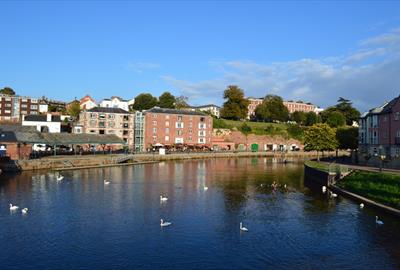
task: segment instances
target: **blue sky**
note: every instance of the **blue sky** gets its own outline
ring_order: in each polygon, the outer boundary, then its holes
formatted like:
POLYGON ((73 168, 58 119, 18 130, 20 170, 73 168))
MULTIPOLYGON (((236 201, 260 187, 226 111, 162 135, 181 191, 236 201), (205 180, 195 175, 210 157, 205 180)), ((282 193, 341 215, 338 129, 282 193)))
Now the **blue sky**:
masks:
POLYGON ((375 106, 400 94, 400 2, 310 2, 216 1, 142 1, 83 1, 0 1, 2 20, 0 27, 0 86, 12 86, 19 94, 39 97, 45 95, 52 98, 68 100, 88 94, 99 100, 115 94, 128 99, 142 92, 150 92, 157 96, 167 89, 177 95, 187 95, 191 104, 213 103, 222 104, 222 92, 228 84, 236 84, 245 90, 245 95, 261 97, 271 93, 280 95, 287 99, 310 101, 324 107, 334 104, 339 96, 351 98, 360 110, 375 106))

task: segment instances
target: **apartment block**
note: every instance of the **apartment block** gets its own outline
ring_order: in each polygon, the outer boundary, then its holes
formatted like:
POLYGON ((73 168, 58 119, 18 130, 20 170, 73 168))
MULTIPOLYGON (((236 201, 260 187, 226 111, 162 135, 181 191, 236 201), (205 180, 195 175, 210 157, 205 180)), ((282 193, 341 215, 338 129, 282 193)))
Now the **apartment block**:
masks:
POLYGON ((113 134, 124 140, 128 145, 131 150, 134 146, 134 115, 126 111, 119 108, 113 108, 95 107, 89 110, 85 110, 80 113, 78 125, 74 128, 74 132, 77 133, 81 132, 91 134, 113 134))
POLYGON ((212 117, 204 113, 196 111, 185 110, 167 109, 155 107, 144 112, 145 131, 144 134, 145 148, 150 149, 155 145, 173 146, 176 145, 207 147, 211 148, 212 130, 212 117))
POLYGON ((22 118, 22 115, 26 115, 30 114, 33 115, 38 114, 39 110, 39 105, 38 100, 34 98, 18 96, 0 95, 0 122, 20 122, 22 118))

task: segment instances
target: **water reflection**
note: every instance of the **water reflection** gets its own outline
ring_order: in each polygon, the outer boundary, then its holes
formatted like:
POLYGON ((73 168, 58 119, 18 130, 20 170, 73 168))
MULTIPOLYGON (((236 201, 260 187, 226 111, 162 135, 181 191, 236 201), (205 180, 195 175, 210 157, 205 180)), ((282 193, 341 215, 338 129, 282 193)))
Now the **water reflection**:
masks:
POLYGON ((386 225, 377 229, 374 222, 375 211, 367 208, 361 211, 357 205, 343 198, 330 199, 322 195, 319 189, 311 189, 304 186, 302 162, 294 159, 284 164, 281 159, 263 158, 238 158, 167 162, 125 167, 104 168, 63 172, 64 181, 55 181, 56 174, 45 172, 27 172, 17 175, 2 175, 0 183, 0 239, 2 269, 46 269, 56 261, 67 269, 130 269, 134 268, 149 269, 184 269, 193 268, 210 269, 311 268, 394 269, 399 267, 400 255, 398 221, 388 216, 382 215, 386 225), (8 207, 9 202, 31 209, 28 215, 10 214, 8 207), (159 218, 173 221, 173 226, 160 230, 159 218), (240 233, 239 224, 242 220, 249 229, 248 233, 240 233), (159 197, 161 193, 169 198, 167 203, 160 203, 159 197), (276 191, 270 186, 275 180, 279 185, 276 191), (103 185, 106 178, 111 185, 103 185), (210 187, 206 192, 204 186, 210 187))

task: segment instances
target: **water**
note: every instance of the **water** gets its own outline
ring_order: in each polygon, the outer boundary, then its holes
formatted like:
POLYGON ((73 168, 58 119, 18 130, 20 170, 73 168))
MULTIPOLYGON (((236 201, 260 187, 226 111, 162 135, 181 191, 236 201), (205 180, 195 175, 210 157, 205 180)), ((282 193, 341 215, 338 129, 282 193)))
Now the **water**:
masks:
POLYGON ((242 158, 170 162, 122 167, 106 168, 63 172, 64 179, 59 183, 51 172, 25 173, 15 176, 1 176, 0 187, 0 269, 217 269, 396 269, 400 267, 400 221, 378 212, 385 225, 377 227, 374 221, 377 211, 365 208, 361 211, 356 203, 340 197, 331 201, 303 186, 303 168, 301 163, 277 164, 272 159, 242 158), (28 214, 10 213, 8 203, 30 208, 28 214), (275 180, 290 187, 287 193, 281 188, 274 192, 268 186, 275 180), (173 223, 170 227, 160 228, 160 218, 173 223), (240 232, 239 224, 242 220, 250 232, 240 232), (168 203, 159 203, 161 194, 169 197, 168 203), (103 179, 110 179, 111 185, 103 185, 103 179), (202 189, 205 185, 210 188, 206 191, 202 189))

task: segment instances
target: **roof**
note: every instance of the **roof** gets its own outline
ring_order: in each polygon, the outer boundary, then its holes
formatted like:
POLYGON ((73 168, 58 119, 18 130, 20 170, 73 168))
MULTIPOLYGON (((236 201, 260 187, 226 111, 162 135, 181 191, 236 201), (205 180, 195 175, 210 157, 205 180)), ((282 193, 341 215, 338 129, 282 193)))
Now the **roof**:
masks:
POLYGON ((102 107, 95 107, 93 108, 85 111, 90 112, 95 112, 112 113, 129 114, 129 112, 120 108, 102 107))
POLYGON ((175 109, 161 108, 157 107, 153 107, 153 108, 146 111, 144 112, 147 113, 157 113, 168 114, 172 114, 191 115, 198 115, 205 116, 206 114, 202 112, 197 111, 181 110, 175 109))
MULTIPOLYGON (((43 122, 47 122, 47 115, 27 115, 24 117, 24 121, 34 121, 43 122)), ((61 122, 61 120, 60 115, 51 115, 51 122, 61 122)))
POLYGON ((399 101, 400 97, 399 95, 398 97, 397 97, 393 99, 388 103, 385 105, 381 113, 388 113, 392 112, 392 109, 397 102, 399 101))
POLYGON ((219 108, 221 107, 213 104, 206 104, 208 105, 193 106, 190 107, 193 108, 200 108, 215 107, 219 108))
POLYGON ((0 128, 0 142, 4 142, 35 143, 50 144, 48 145, 61 144, 65 145, 72 144, 125 144, 125 142, 121 139, 115 135, 86 134, 60 133, 41 133, 37 131, 35 127, 21 126, 3 126, 3 124, 0 128))

